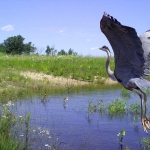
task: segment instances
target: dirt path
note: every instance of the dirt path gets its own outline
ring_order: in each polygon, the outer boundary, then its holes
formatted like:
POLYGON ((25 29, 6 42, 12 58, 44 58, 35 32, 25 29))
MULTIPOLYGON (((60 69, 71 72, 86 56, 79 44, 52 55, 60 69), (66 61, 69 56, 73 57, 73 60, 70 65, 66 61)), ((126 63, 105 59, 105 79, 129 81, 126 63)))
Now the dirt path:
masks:
MULTIPOLYGON (((76 86, 79 85, 85 85, 90 84, 90 82, 82 81, 77 80, 69 78, 60 77, 56 76, 58 77, 55 77, 51 75, 47 75, 43 73, 29 72, 21 72, 21 76, 22 75, 26 77, 28 77, 35 80, 40 80, 42 81, 47 80, 51 82, 52 84, 56 85, 60 84, 58 85, 65 85, 67 84, 76 86)), ((112 81, 112 80, 108 78, 105 82, 105 84, 111 84, 109 85, 116 84, 118 83, 116 81, 112 81)))
POLYGON ((79 85, 85 85, 89 84, 89 82, 81 81, 69 78, 60 77, 56 76, 58 77, 55 77, 51 75, 47 75, 43 73, 27 72, 23 72, 20 74, 26 77, 28 77, 35 80, 43 80, 41 81, 47 80, 51 82, 51 84, 53 84, 57 85, 55 84, 59 85, 57 84, 62 85, 67 85, 67 84, 76 86, 79 85))

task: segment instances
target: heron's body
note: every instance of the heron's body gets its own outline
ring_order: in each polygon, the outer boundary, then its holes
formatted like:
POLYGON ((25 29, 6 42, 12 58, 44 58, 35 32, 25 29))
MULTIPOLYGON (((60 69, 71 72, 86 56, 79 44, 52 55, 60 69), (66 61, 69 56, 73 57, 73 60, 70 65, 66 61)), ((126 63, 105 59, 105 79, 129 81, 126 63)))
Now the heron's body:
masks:
POLYGON ((100 27, 102 31, 105 35, 109 41, 113 49, 114 53, 115 64, 114 75, 119 83, 123 85, 126 88, 137 88, 141 89, 150 87, 150 82, 143 78, 150 73, 150 68, 149 70, 150 62, 150 31, 148 31, 141 35, 139 39, 135 30, 136 29, 127 26, 121 25, 116 19, 111 16, 104 14, 102 18, 100 23, 100 27))
MULTIPOLYGON (((150 81, 148 81, 145 77, 149 75, 150 73, 150 30, 146 32, 139 37, 138 37, 136 32, 134 28, 129 27, 123 25, 114 18, 107 14, 105 12, 100 22, 100 26, 101 30, 107 38, 112 47, 113 51, 114 51, 115 67, 114 71, 111 71, 109 67, 110 59, 110 52, 108 48, 109 47, 104 46, 100 49, 107 52, 108 57, 107 59, 106 66, 106 70, 108 74, 111 79, 116 80, 124 87, 129 90, 134 91, 140 96, 142 102, 143 99, 144 101, 145 107, 146 105, 146 95, 143 91, 143 89, 148 88, 150 87, 150 81)), ((146 108, 145 109, 145 114, 146 112, 146 108)))

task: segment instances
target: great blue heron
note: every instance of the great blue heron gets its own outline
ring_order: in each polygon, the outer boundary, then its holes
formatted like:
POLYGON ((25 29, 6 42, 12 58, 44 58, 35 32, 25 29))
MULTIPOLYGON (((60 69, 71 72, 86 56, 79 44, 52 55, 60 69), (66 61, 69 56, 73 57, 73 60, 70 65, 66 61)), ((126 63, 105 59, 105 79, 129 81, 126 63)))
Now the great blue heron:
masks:
POLYGON ((100 28, 101 30, 107 38, 112 47, 112 48, 114 52, 115 68, 112 72, 109 65, 110 63, 110 51, 106 45, 99 49, 102 50, 106 52, 108 57, 107 56, 106 66, 106 70, 110 78, 117 81, 125 88, 138 94, 141 100, 141 114, 142 124, 144 128, 144 132, 145 130, 147 133, 147 128, 150 129, 150 123, 146 116, 146 104, 147 96, 143 89, 149 88, 150 86, 150 81, 148 81, 145 77, 149 75, 150 73, 150 30, 147 31, 139 37, 138 37, 135 29, 130 27, 126 26, 123 25, 114 18, 107 14, 105 12, 100 22, 100 28), (142 102, 144 105, 144 116, 143 113, 143 107, 142 102))

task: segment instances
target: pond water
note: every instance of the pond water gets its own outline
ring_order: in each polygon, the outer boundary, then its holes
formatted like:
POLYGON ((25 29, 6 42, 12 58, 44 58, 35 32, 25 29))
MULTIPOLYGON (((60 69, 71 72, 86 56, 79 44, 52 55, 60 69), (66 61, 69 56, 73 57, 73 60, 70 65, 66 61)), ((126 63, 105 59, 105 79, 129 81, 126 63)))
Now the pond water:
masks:
MULTIPOLYGON (((93 100, 93 103, 101 99, 106 103, 109 101, 112 101, 116 98, 122 98, 121 94, 121 90, 112 90, 99 90, 87 92, 82 92, 74 94, 55 95, 48 96, 43 100, 38 97, 33 100, 24 100, 20 102, 16 102, 15 106, 14 111, 18 116, 24 116, 25 113, 31 113, 30 128, 30 134, 28 135, 31 143, 30 146, 33 149, 52 149, 52 148, 68 150, 70 149, 77 150, 83 149, 90 150, 109 150, 126 149, 126 145, 132 150, 141 150, 140 142, 142 137, 149 137, 149 134, 144 133, 141 123, 140 117, 135 121, 132 115, 126 114, 121 117, 117 116, 111 116, 107 113, 101 114, 98 112, 88 114, 88 107, 89 101, 93 100), (121 146, 119 143, 119 138, 117 135, 123 128, 126 132, 123 141, 121 146), (68 100, 65 104, 64 100, 67 96, 68 100)), ((129 101, 133 102, 139 100, 138 96, 132 93, 129 101)), ((150 97, 147 98, 150 99, 150 97)))

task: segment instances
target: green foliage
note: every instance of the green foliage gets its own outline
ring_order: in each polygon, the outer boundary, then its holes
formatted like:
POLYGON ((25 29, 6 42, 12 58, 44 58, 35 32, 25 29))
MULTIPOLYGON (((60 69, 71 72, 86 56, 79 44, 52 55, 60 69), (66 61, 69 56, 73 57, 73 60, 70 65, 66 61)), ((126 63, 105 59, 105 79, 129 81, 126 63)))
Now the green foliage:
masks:
POLYGON ((117 135, 118 137, 119 135, 119 142, 123 142, 123 137, 125 136, 126 132, 123 128, 117 135))
POLYGON ((1 61, 0 70, 1 70, 0 77, 1 88, 0 91, 0 101, 13 100, 17 99, 18 97, 21 98, 32 95, 37 93, 39 94, 45 92, 50 94, 56 92, 61 93, 67 90, 67 92, 73 89, 73 90, 84 89, 96 88, 100 88, 101 86, 104 82, 100 83, 99 81, 98 85, 96 80, 95 82, 95 77, 101 78, 102 80, 102 77, 107 77, 107 74, 104 68, 105 64, 105 58, 93 57, 68 56, 53 56, 23 55, 5 55, 2 53, 0 53, 0 63, 1 61), (23 72, 39 73, 43 73, 48 75, 59 76, 71 79, 77 79, 79 84, 78 85, 70 88, 70 86, 56 86, 51 84, 49 80, 40 80, 38 81, 22 75, 23 72), (89 85, 84 85, 80 84, 82 80, 90 82, 87 84, 89 85))
POLYGON ((90 114, 94 112, 96 112, 97 108, 97 104, 92 104, 92 101, 90 101, 88 105, 88 114, 90 114))
POLYGON ((139 114, 141 111, 140 101, 136 101, 136 102, 131 103, 129 107, 130 112, 133 113, 139 114))
POLYGON ((123 99, 118 100, 120 99, 118 99, 117 99, 113 100, 113 101, 108 103, 108 111, 110 114, 119 113, 124 113, 126 110, 126 106, 125 108, 126 104, 126 101, 123 99))
POLYGON ((88 108, 88 114, 95 113, 93 112, 99 111, 100 114, 103 114, 106 110, 105 106, 102 99, 98 100, 94 105, 92 100, 89 101, 88 108))
POLYGON ((70 56, 55 56, 51 57, 32 55, 34 56, 25 56, 17 57, 19 56, 0 57, 1 64, 0 69, 2 70, 6 68, 14 69, 15 68, 17 70, 33 71, 38 72, 42 72, 46 74, 51 74, 55 76, 71 77, 72 78, 79 80, 90 81, 94 81, 94 78, 95 76, 100 78, 102 77, 106 77, 108 76, 104 68, 105 64, 105 58, 94 57, 90 57, 70 56))
POLYGON ((24 38, 20 35, 16 36, 14 36, 10 37, 3 41, 5 42, 1 45, 1 48, 0 48, 3 52, 4 51, 8 54, 18 54, 20 55, 24 53, 29 54, 31 53, 29 52, 34 52, 36 48, 35 49, 34 45, 32 45, 32 42, 30 42, 26 44, 23 43, 23 42, 25 38, 24 38), (2 47, 3 44, 4 47, 2 47))
POLYGON ((16 119, 14 115, 13 117, 12 111, 11 113, 10 108, 11 107, 14 105, 10 100, 7 104, 3 104, 2 107, 1 115, 2 113, 2 115, 0 119, 0 132, 1 130, 0 139, 0 149, 3 150, 23 150, 22 144, 16 136, 15 138, 12 132, 12 128, 13 129, 16 123, 16 119))
POLYGON ((46 55, 50 55, 51 53, 51 49, 48 45, 46 48, 46 52, 45 50, 46 54, 46 55))
POLYGON ((56 54, 59 55, 67 55, 67 54, 64 49, 62 49, 56 54))
POLYGON ((150 149, 150 139, 148 138, 143 137, 141 140, 141 146, 142 146, 144 150, 146 150, 150 149))
POLYGON ((125 98, 130 98, 130 96, 131 92, 128 90, 124 88, 122 88, 122 97, 125 98))
POLYGON ((68 51, 68 55, 72 55, 76 56, 77 54, 78 53, 74 52, 74 50, 70 48, 68 51))
POLYGON ((5 46, 3 45, 5 44, 0 44, 0 52, 2 53, 6 53, 6 49, 7 50, 5 46))
POLYGON ((46 54, 47 55, 51 55, 52 56, 56 55, 57 51, 58 50, 56 50, 52 47, 51 49, 48 45, 46 48, 46 52, 45 50, 46 54))
POLYGON ((75 53, 74 50, 70 48, 67 53, 64 49, 62 49, 56 54, 59 55, 64 55, 77 56, 78 55, 76 51, 75 53))
MULTIPOLYGON (((99 111, 100 114, 106 113, 106 112, 111 116, 118 114, 118 115, 122 114, 126 114, 124 113, 128 112, 132 114, 139 114, 141 110, 140 103, 140 101, 132 102, 131 104, 127 104, 130 102, 125 99, 114 99, 114 100, 110 102, 104 103, 103 100, 100 100, 96 101, 93 105, 93 101, 91 100, 89 101, 88 108, 88 114, 93 113, 99 111)), ((133 117, 136 118, 136 117, 137 116, 133 117)))
POLYGON ((34 43, 32 46, 32 42, 27 42, 29 43, 24 44, 23 52, 24 54, 28 54, 29 56, 30 53, 34 53, 36 49, 36 47, 34 47, 34 43))

